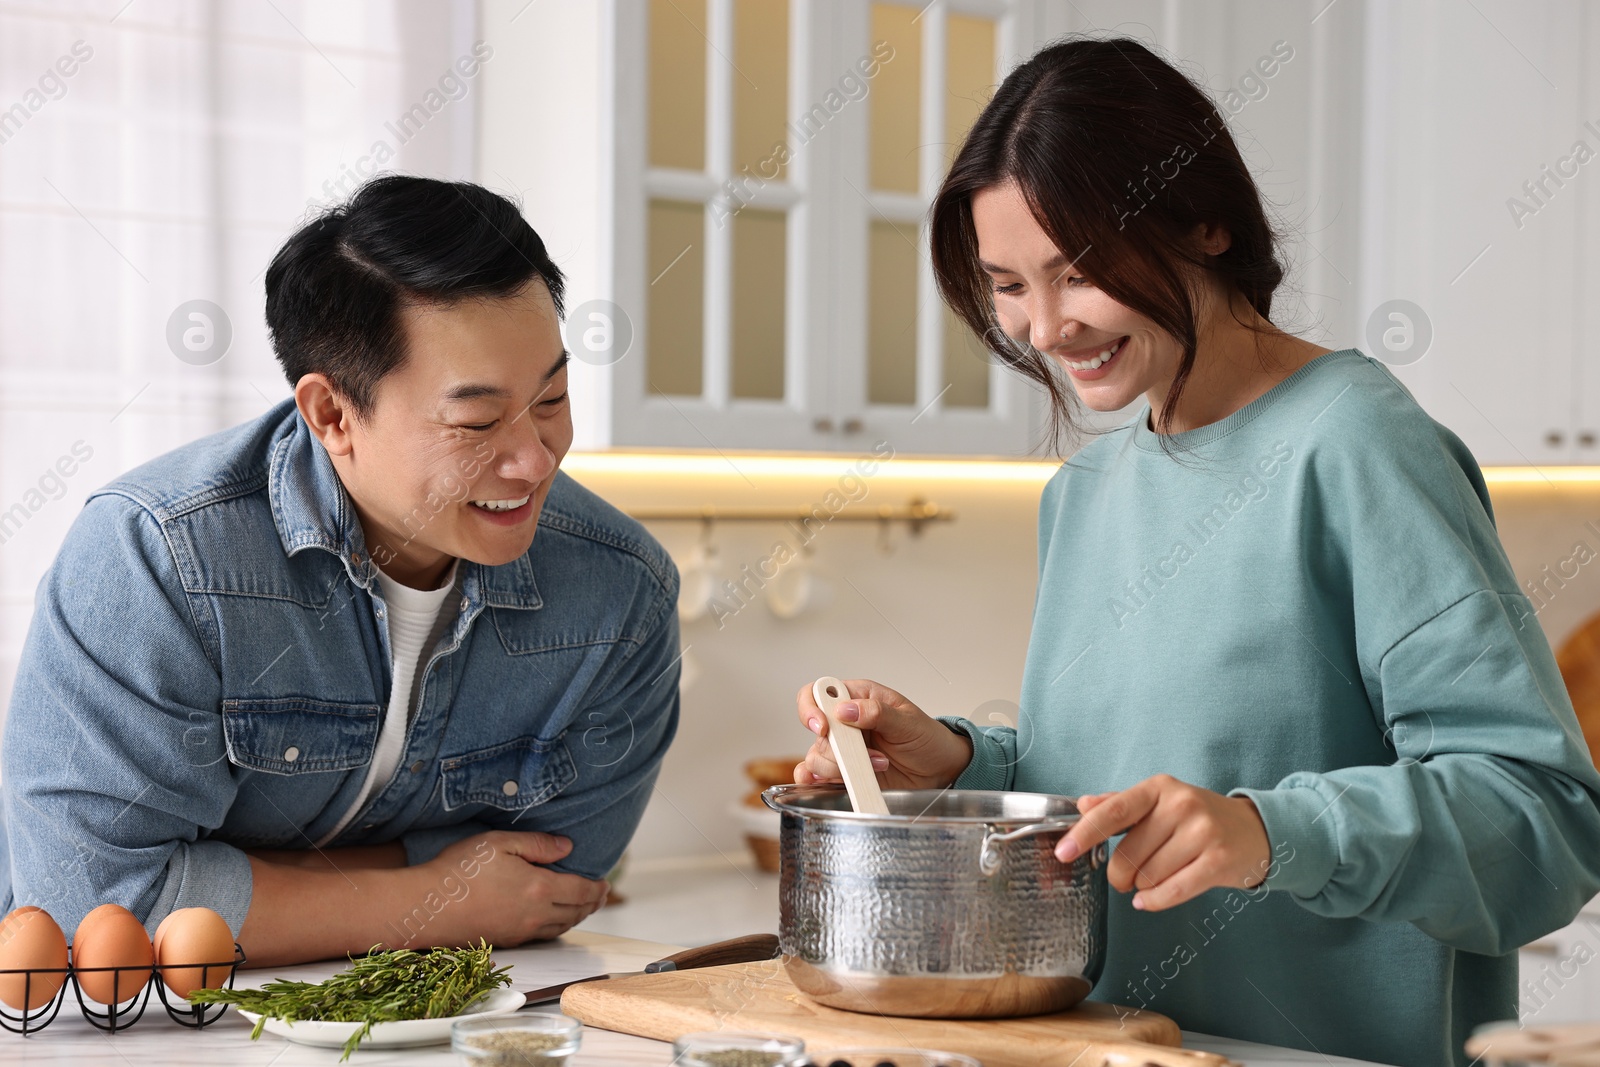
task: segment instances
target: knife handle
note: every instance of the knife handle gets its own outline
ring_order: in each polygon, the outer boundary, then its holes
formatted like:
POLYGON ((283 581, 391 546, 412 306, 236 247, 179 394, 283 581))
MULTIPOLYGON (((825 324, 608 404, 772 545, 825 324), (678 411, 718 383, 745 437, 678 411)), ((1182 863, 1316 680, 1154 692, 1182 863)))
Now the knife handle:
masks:
POLYGON ((655 973, 721 965, 769 960, 778 956, 780 951, 778 936, 770 934, 755 934, 735 938, 681 951, 649 964, 644 969, 645 973, 655 973))

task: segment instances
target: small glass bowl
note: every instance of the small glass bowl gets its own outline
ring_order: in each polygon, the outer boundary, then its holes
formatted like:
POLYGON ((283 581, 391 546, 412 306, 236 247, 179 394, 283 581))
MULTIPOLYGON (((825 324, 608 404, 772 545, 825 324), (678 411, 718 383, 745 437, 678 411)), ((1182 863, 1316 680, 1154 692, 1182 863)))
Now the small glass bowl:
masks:
POLYGON ((982 1067, 981 1062, 969 1056, 932 1050, 876 1047, 853 1047, 833 1049, 814 1057, 814 1062, 823 1067, 841 1059, 855 1067, 875 1067, 882 1063, 891 1063, 898 1067, 982 1067))
POLYGON ((451 1026, 451 1046, 466 1067, 557 1067, 579 1049, 583 1025, 579 1020, 562 1014, 521 1011, 517 1013, 462 1019, 451 1026))
POLYGON ((731 1032, 701 1032, 684 1035, 674 1042, 674 1067, 754 1067, 756 1061, 751 1054, 764 1054, 770 1057, 764 1067, 787 1067, 800 1061, 805 1048, 803 1040, 785 1035, 731 1032))

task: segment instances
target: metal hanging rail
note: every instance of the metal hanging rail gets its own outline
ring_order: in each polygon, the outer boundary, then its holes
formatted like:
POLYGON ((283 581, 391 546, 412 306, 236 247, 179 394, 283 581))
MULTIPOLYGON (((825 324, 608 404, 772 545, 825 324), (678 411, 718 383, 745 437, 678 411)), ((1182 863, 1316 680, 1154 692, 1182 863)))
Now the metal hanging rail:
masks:
POLYGON ((919 498, 914 498, 905 505, 881 505, 874 508, 861 508, 849 506, 835 513, 819 506, 810 509, 777 507, 661 507, 630 510, 629 514, 639 521, 695 521, 710 524, 726 522, 800 522, 821 520, 830 523, 846 521, 861 522, 906 522, 912 534, 920 534, 928 523, 955 521, 956 511, 919 498))

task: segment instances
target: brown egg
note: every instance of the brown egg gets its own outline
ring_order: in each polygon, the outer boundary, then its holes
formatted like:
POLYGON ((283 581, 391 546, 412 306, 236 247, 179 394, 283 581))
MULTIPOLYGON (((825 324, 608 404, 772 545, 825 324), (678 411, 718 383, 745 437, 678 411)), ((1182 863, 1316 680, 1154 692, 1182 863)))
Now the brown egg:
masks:
POLYGON ((215 911, 201 906, 172 911, 158 926, 154 940, 155 960, 162 980, 175 995, 186 998, 194 989, 223 987, 228 979, 235 953, 234 938, 226 921, 215 911), (221 964, 217 966, 193 966, 197 964, 221 964))
POLYGON ((23 906, 11 911, 0 924, 0 970, 35 970, 31 977, 20 974, 0 974, 0 1000, 13 1009, 30 1011, 48 1004, 64 984, 68 957, 66 940, 59 926, 47 912, 32 906, 23 906))
POLYGON ((116 904, 103 904, 87 914, 76 929, 71 947, 72 960, 79 987, 86 996, 103 1005, 124 1002, 140 992, 149 979, 154 960, 153 945, 142 924, 128 909, 116 904))

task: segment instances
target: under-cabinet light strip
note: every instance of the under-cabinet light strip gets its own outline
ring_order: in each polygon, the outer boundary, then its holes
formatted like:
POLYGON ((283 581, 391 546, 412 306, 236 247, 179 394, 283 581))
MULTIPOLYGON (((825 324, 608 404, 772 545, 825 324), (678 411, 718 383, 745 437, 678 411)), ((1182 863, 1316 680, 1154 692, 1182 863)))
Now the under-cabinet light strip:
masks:
MULTIPOLYGON (((882 461, 870 454, 805 455, 625 452, 571 452, 562 467, 572 474, 769 478, 773 477, 836 478, 864 464, 878 464, 877 475, 935 482, 958 481, 1027 483, 1043 484, 1060 466, 1053 461, 938 458, 894 458, 882 461)), ((1541 467, 1523 466, 1494 466, 1483 468, 1487 484, 1510 485, 1600 487, 1600 466, 1553 465, 1541 467)))

